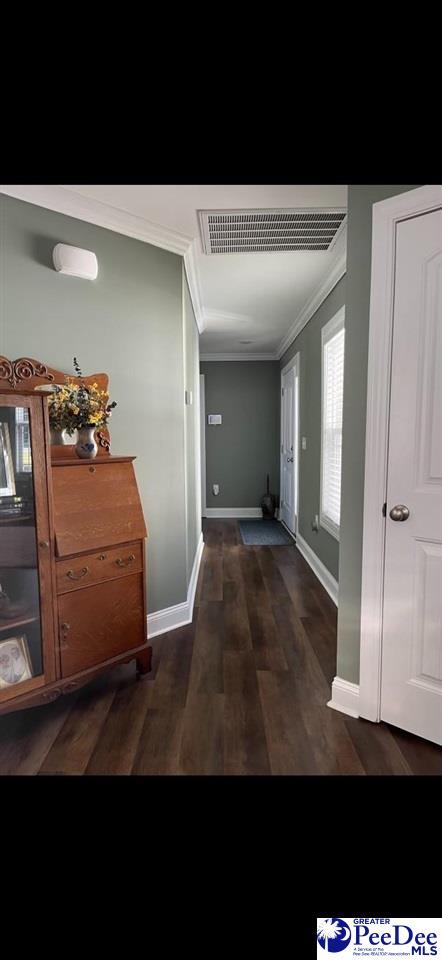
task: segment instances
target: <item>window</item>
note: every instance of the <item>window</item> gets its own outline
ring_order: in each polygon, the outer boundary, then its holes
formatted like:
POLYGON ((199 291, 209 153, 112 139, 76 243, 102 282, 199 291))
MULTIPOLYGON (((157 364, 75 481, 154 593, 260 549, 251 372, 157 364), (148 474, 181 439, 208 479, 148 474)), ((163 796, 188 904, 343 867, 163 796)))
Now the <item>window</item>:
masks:
POLYGON ((321 483, 320 506, 320 524, 339 541, 341 487, 342 418, 343 400, 344 348, 345 331, 344 326, 345 309, 344 307, 322 328, 322 401, 321 424, 321 483))
POLYGON ((32 471, 31 449, 29 425, 29 408, 19 407, 15 411, 16 418, 15 429, 16 461, 16 473, 28 473, 32 471))

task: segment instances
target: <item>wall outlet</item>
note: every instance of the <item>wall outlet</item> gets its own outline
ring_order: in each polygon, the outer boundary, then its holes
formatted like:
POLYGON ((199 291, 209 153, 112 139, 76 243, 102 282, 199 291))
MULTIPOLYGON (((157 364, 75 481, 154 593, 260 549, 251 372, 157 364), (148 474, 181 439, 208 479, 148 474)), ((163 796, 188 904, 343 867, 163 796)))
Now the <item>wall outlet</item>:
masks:
POLYGON ((304 435, 302 438, 302 450, 306 450, 307 448, 307 439, 304 435))
POLYGON ((219 485, 217 484, 213 484, 212 488, 213 494, 214 495, 216 496, 219 495, 219 485))
POLYGON ((216 415, 212 414, 211 416, 209 413, 208 418, 208 425, 221 425, 222 423, 222 415, 218 414, 216 415))

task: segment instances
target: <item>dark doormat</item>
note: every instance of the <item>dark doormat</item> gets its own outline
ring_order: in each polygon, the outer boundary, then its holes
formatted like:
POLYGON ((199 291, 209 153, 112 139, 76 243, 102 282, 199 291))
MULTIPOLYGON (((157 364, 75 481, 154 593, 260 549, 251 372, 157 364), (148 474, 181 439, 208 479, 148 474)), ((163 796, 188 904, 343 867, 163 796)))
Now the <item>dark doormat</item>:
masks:
POLYGON ((239 520, 239 526, 242 539, 245 545, 285 545, 289 544, 294 545, 295 541, 288 533, 284 527, 280 522, 275 520, 247 519, 239 520))

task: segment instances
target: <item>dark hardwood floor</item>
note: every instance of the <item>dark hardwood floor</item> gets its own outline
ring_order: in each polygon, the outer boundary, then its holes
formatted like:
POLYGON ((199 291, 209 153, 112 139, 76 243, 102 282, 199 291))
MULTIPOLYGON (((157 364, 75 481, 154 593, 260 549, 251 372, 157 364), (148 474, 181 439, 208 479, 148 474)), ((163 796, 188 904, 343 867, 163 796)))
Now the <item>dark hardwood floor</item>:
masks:
POLYGON ((326 707, 335 670, 336 638, 336 608, 295 547, 251 547, 242 545, 236 520, 213 520, 204 522, 205 547, 192 624, 154 639, 153 672, 148 679, 136 683, 134 663, 115 668, 78 692, 51 704, 0 718, 0 775, 270 775, 384 775, 442 774, 442 749, 393 727, 348 717, 326 707))

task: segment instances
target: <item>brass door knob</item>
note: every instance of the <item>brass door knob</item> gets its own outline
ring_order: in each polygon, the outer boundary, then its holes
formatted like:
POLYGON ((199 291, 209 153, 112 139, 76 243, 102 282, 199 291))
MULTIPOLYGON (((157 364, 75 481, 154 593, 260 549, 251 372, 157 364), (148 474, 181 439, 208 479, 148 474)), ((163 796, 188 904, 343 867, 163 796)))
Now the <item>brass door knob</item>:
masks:
POLYGON ((39 547, 42 548, 46 549, 49 548, 49 542, 47 541, 39 541, 39 547))
POLYGON ((395 521, 403 521, 407 520, 410 514, 408 507, 402 504, 400 504, 393 507, 390 511, 390 518, 395 521))

